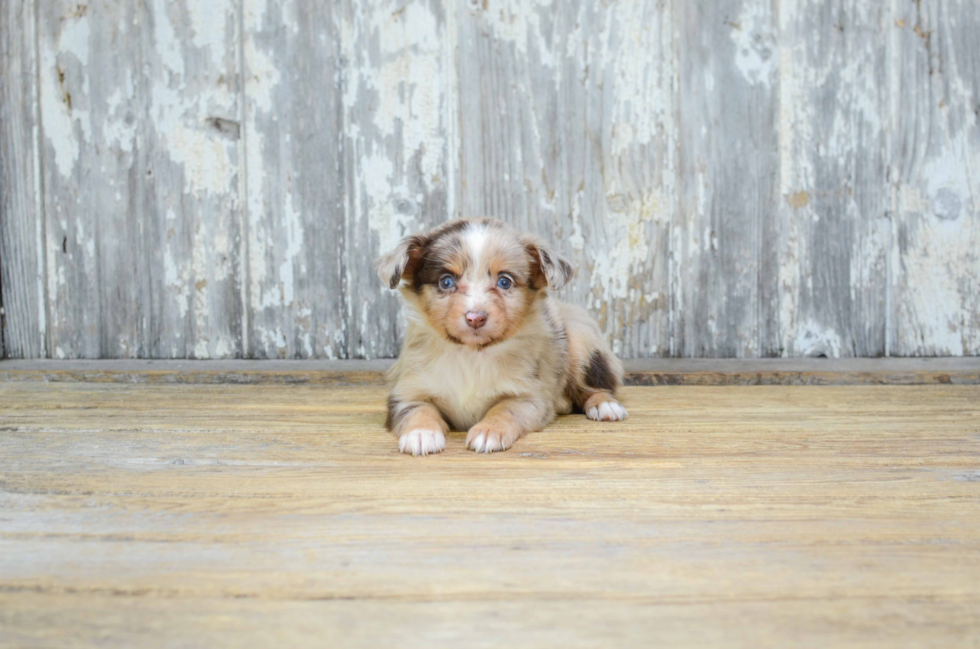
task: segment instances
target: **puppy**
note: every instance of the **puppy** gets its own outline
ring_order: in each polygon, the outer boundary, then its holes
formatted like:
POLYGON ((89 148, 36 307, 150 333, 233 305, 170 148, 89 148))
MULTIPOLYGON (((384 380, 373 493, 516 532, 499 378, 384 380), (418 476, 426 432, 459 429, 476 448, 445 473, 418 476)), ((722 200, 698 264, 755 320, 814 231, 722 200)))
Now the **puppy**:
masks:
POLYGON ((605 342, 596 324, 583 309, 553 300, 548 293, 565 285, 574 273, 572 265, 541 242, 491 218, 454 220, 422 235, 406 237, 393 251, 376 261, 379 278, 392 289, 399 289, 407 304, 407 334, 399 357, 388 376, 391 386, 386 427, 398 437, 400 451, 418 456, 443 451, 447 430, 467 430, 466 447, 484 453, 506 450, 526 433, 542 429, 558 415, 583 411, 590 420, 623 420, 628 412, 615 398, 622 381, 622 367, 605 342))

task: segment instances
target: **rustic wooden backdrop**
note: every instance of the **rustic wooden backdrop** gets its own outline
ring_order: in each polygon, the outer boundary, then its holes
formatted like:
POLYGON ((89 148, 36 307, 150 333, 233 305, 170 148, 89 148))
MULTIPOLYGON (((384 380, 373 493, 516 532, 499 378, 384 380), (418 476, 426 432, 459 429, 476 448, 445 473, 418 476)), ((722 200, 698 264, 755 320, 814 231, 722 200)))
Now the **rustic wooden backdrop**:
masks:
POLYGON ((351 0, 97 0, 85 4, 55 0, 5 0, 0 7, 0 243, 4 354, 13 357, 371 358, 395 355, 400 335, 399 306, 370 270, 373 257, 407 233, 458 215, 492 214, 554 240, 580 269, 565 298, 589 306, 622 356, 847 356, 980 354, 980 7, 976 0, 473 0, 374 2, 351 0))

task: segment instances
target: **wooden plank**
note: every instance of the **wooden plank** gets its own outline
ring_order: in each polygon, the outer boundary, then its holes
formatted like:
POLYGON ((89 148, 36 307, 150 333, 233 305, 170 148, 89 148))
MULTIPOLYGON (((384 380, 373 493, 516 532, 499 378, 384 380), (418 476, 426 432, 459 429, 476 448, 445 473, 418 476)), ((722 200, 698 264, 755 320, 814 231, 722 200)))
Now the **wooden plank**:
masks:
POLYGON ((977 103, 980 92, 980 51, 975 44, 980 25, 980 6, 969 0, 929 0, 895 5, 890 62, 892 119, 889 173, 894 190, 894 236, 892 254, 891 354, 898 355, 980 355, 980 246, 980 120, 977 103))
POLYGON ((841 597, 830 601, 792 600, 777 602, 694 602, 660 603, 582 599, 571 601, 489 601, 415 602, 367 600, 345 601, 308 601, 153 599, 118 595, 81 597, 18 593, 0 595, 0 641, 19 646, 60 647, 64 629, 72 629, 74 645, 128 644, 195 647, 290 646, 376 647, 381 646, 417 647, 425 649, 439 643, 456 647, 487 647, 513 638, 520 647, 642 647, 654 644, 676 647, 733 646, 777 646, 788 643, 801 648, 880 646, 956 646, 977 633, 975 610, 980 601, 968 599, 941 602, 841 597))
MULTIPOLYGON (((186 10, 176 3, 157 0, 145 4, 141 20, 139 110, 148 118, 139 138, 145 167, 138 176, 144 217, 139 220, 136 261, 146 269, 135 307, 142 339, 139 355, 157 358, 232 358, 242 356, 241 327, 242 323, 239 172, 243 168, 240 118, 241 86, 239 47, 239 3, 235 0, 220 0, 188 4, 186 10)), ((120 350, 102 356, 135 355, 131 351, 120 350)), ((109 272, 109 277, 125 276, 123 269, 109 272)), ((103 229, 102 237, 110 242, 113 234, 103 229)))
POLYGON ((710 9, 703 3, 686 3, 677 13, 680 92, 678 103, 679 119, 678 214, 672 234, 672 254, 676 261, 672 281, 674 354, 685 356, 724 356, 749 357, 771 353, 770 333, 760 321, 760 311, 768 314, 766 297, 771 295, 770 275, 761 266, 773 237, 765 227, 771 220, 775 155, 773 84, 775 77, 775 25, 770 2, 736 0, 710 9))
POLYGON ((295 386, 157 386, 90 384, 1 383, 0 388, 0 507, 0 639, 9 644, 160 643, 213 645, 238 641, 370 645, 397 637, 423 647, 458 637, 464 645, 647 646, 652 636, 671 646, 726 644, 781 646, 803 639, 811 645, 960 644, 980 636, 975 610, 980 600, 980 457, 975 451, 980 401, 979 386, 627 388, 623 397, 632 414, 624 423, 599 424, 571 415, 518 442, 511 451, 486 457, 463 450, 462 433, 452 433, 445 453, 422 459, 400 455, 384 427, 384 389, 295 386))
POLYGON ((87 5, 62 0, 39 4, 40 62, 39 66, 40 110, 42 125, 42 172, 46 238, 43 245, 47 263, 48 334, 49 356, 56 358, 136 357, 141 350, 139 301, 146 276, 145 261, 140 255, 139 220, 129 216, 141 207, 142 174, 139 127, 145 122, 139 99, 141 37, 139 5, 122 4, 87 5))
POLYGON ((0 302, 3 312, 0 322, 0 358, 36 358, 45 356, 44 271, 39 248, 43 224, 39 193, 37 137, 37 80, 35 3, 24 0, 12 0, 0 6, 0 302))
POLYGON ((44 185, 51 356, 61 358, 237 356, 240 313, 237 279, 237 142, 234 136, 237 102, 236 14, 232 0, 184 13, 168 3, 89 5, 66 2, 45 3, 41 17, 40 97, 44 134, 44 185))
POLYGON ((886 352, 888 265, 890 250, 890 198, 885 157, 889 111, 887 42, 894 28, 890 14, 878 4, 854 0, 835 4, 809 0, 784 0, 779 3, 779 78, 780 224, 778 251, 778 273, 778 304, 763 304, 761 308, 776 311, 764 315, 778 324, 780 356, 883 356, 886 352))
POLYGON ((967 0, 931 0, 887 6, 853 0, 831 5, 813 0, 529 4, 506 1, 301 3, 295 0, 222 0, 203 9, 158 1, 134 5, 57 2, 29 5, 19 0, 4 6, 1 154, 0 289, 4 310, 0 354, 29 357, 372 358, 394 356, 403 327, 396 297, 377 284, 370 261, 402 236, 455 216, 491 213, 553 241, 581 270, 563 296, 592 310, 620 356, 733 356, 980 355, 980 206, 980 119, 976 111, 980 64, 972 39, 980 24, 980 8, 967 0))
POLYGON ((387 1, 370 3, 349 0, 343 3, 342 39, 345 67, 343 72, 344 150, 346 227, 345 252, 346 358, 396 357, 405 328, 397 296, 378 281, 373 264, 376 257, 393 249, 403 236, 426 230, 454 216, 452 168, 452 136, 456 96, 451 6, 435 0, 420 2, 387 1))
POLYGON ((77 597, 18 593, 0 595, 0 640, 20 646, 58 647, 64 629, 73 629, 75 645, 121 644, 134 640, 140 645, 229 647, 285 645, 290 646, 378 647, 389 646, 427 648, 440 643, 457 647, 487 647, 513 638, 520 647, 641 647, 653 644, 676 647, 733 646, 776 646, 786 643, 802 648, 884 646, 956 646, 977 632, 976 615, 977 600, 935 602, 846 598, 822 601, 704 603, 700 602, 656 603, 586 599, 570 601, 488 601, 416 602, 366 601, 173 600, 115 596, 77 597))
MULTIPOLYGON (((753 361, 725 359, 639 359, 624 361, 627 385, 889 385, 953 384, 965 385, 980 384, 980 358, 814 359, 766 359, 753 361)), ((391 360, 357 361, 81 361, 0 361, 0 381, 101 382, 166 384, 245 384, 382 385, 391 360)))
POLYGON ((460 205, 464 214, 491 214, 551 241, 578 269, 578 275, 561 295, 592 310, 616 352, 627 357, 670 355, 669 304, 669 230, 675 205, 674 50, 671 3, 650 1, 625 3, 567 2, 558 7, 505 2, 478 3, 459 0, 456 5, 459 39, 460 205))
POLYGON ((778 355, 778 336, 771 319, 778 278, 774 267, 775 220, 778 166, 777 131, 773 127, 778 118, 773 87, 777 81, 776 20, 773 3, 766 0, 726 0, 722 2, 681 2, 676 12, 676 28, 679 35, 679 95, 678 212, 672 232, 673 353, 679 356, 750 357, 778 355))
POLYGON ((345 237, 341 141, 339 7, 337 3, 290 0, 244 0, 244 53, 247 103, 244 129, 247 153, 247 299, 248 305, 247 356, 258 358, 346 357, 346 330, 344 301, 345 263, 343 255, 345 237))

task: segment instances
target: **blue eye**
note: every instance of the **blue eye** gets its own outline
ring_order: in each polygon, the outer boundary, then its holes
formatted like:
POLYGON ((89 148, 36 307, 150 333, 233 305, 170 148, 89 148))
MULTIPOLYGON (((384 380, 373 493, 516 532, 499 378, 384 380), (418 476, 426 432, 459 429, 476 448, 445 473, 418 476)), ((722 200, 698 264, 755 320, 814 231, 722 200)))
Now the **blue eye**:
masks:
POLYGON ((497 286, 501 289, 506 290, 512 288, 513 282, 509 277, 503 276, 498 279, 497 286))
POLYGON ((443 290, 448 290, 452 289, 455 285, 455 279, 450 275, 444 275, 439 281, 439 287, 443 290))

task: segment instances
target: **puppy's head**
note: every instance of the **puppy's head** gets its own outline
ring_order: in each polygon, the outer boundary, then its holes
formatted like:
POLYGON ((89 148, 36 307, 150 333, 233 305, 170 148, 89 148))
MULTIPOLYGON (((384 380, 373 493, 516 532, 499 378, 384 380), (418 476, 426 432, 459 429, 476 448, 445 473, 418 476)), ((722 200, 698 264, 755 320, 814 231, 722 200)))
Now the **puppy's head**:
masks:
POLYGON ((491 219, 450 221, 426 234, 407 237, 391 252, 378 260, 376 265, 380 279, 393 289, 398 287, 429 325, 446 339, 457 344, 480 348, 506 339, 520 330, 531 307, 542 290, 562 288, 572 276, 573 268, 567 261, 536 239, 521 234, 502 222, 491 219))

